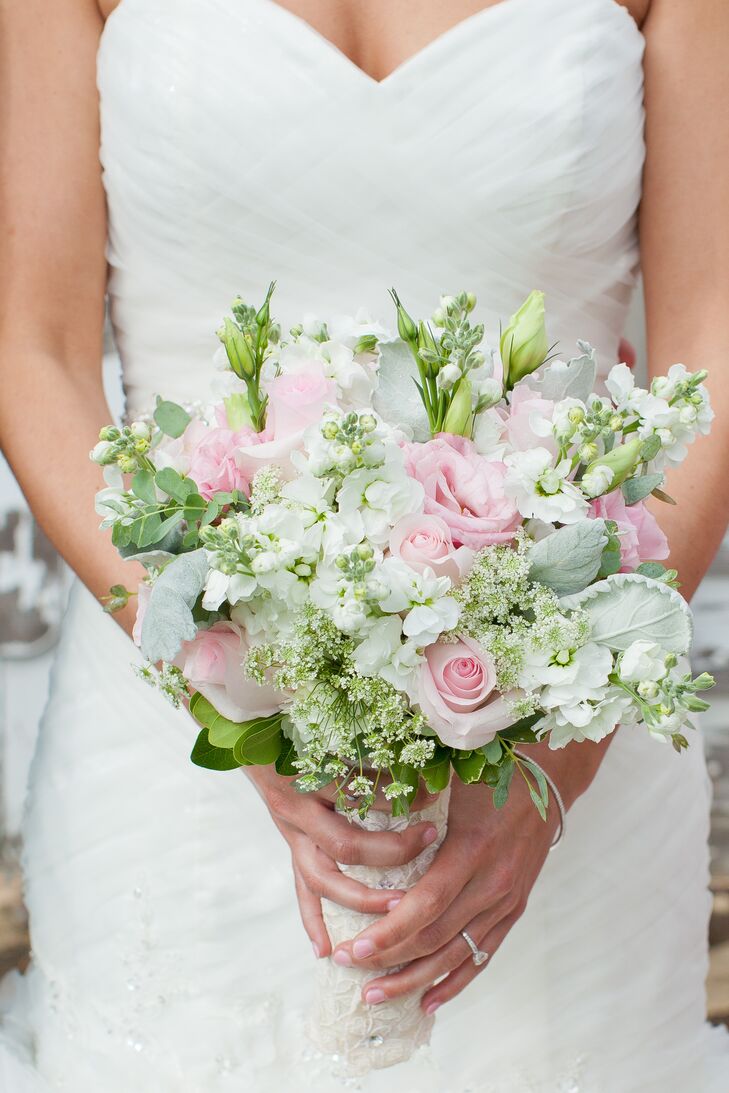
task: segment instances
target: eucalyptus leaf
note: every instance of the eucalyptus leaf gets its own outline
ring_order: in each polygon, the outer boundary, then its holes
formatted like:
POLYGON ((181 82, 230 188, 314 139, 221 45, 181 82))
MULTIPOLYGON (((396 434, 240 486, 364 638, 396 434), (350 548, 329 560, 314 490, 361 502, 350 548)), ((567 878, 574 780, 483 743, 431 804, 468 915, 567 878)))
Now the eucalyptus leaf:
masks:
POLYGON ((218 748, 209 743, 207 729, 203 728, 198 736, 190 756, 192 762, 197 766, 212 770, 223 771, 237 769, 240 765, 235 759, 231 750, 218 748))
POLYGON ((208 571, 208 564, 205 550, 201 549, 177 557, 166 566, 153 585, 142 625, 141 646, 143 654, 152 662, 163 661, 172 662, 183 642, 194 638, 197 631, 192 614, 192 609, 203 588, 208 571))
POLYGON ((183 504, 192 493, 197 493, 197 486, 191 479, 183 477, 171 467, 165 467, 156 473, 155 480, 158 487, 171 498, 183 504))
POLYGON ((603 550, 608 543, 605 523, 602 519, 586 519, 575 524, 567 525, 533 544, 528 554, 531 562, 530 578, 550 588, 560 596, 574 594, 586 588, 597 575, 601 566, 603 550))
POLYGON ((179 405, 171 401, 158 400, 154 415, 154 420, 163 433, 172 438, 179 438, 185 430, 191 419, 189 414, 179 405))
POLYGON ((432 439, 427 414, 417 387, 418 371, 410 349, 404 341, 398 340, 381 343, 377 388, 374 394, 373 407, 388 424, 411 429, 414 441, 424 442, 432 439))
POLYGON ((154 475, 152 471, 148 470, 139 470, 132 479, 131 487, 133 492, 136 497, 148 504, 153 505, 157 505, 157 497, 155 487, 154 475))
POLYGON ((489 763, 495 765, 499 763, 502 755, 502 746, 501 742, 497 736, 487 744, 483 746, 481 750, 489 763))
POLYGON ((508 799, 510 785, 513 777, 515 766, 513 759, 509 758, 502 763, 500 769, 499 778, 495 788, 493 796, 493 804, 496 809, 501 809, 506 803, 508 799))
POLYGON ((622 485, 622 492, 626 505, 633 505, 647 497, 657 488, 663 483, 664 477, 662 473, 654 473, 642 475, 627 479, 622 485))
POLYGON ((561 599, 562 607, 569 609, 579 607, 586 611, 591 620, 591 640, 606 645, 614 651, 624 651, 634 640, 645 640, 658 643, 667 651, 682 655, 690 649, 693 632, 692 616, 689 607, 681 595, 666 584, 637 573, 617 573, 575 595, 561 599))

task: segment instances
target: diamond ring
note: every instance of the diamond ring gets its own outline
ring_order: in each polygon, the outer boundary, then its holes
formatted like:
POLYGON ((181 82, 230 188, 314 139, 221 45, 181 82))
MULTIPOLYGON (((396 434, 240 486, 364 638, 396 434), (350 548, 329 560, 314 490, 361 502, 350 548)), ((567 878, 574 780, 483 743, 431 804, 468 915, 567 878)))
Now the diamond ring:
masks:
POLYGON ((486 952, 479 949, 474 940, 466 930, 462 930, 461 935, 468 945, 471 952, 474 965, 479 966, 485 963, 489 958, 489 953, 486 952))

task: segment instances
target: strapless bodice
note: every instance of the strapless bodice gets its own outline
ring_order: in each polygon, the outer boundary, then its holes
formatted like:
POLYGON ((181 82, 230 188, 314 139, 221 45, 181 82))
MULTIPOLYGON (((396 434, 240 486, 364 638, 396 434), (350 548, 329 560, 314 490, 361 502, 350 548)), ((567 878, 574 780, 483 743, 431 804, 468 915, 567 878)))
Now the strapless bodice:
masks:
POLYGON ((361 306, 392 326, 387 287, 394 283, 413 312, 430 313, 442 291, 474 290, 492 337, 532 287, 547 292, 551 339, 570 352, 577 336, 593 341, 607 367, 614 359, 637 269, 636 225, 643 161, 643 37, 628 12, 611 0, 504 0, 460 22, 377 84, 301 19, 269 0, 121 0, 103 33, 98 66, 102 127, 101 155, 109 210, 110 298, 131 411, 143 409, 157 392, 184 400, 201 396, 210 378, 218 323, 235 294, 258 301, 272 277, 278 280, 275 311, 286 325, 307 313, 351 312, 361 306))

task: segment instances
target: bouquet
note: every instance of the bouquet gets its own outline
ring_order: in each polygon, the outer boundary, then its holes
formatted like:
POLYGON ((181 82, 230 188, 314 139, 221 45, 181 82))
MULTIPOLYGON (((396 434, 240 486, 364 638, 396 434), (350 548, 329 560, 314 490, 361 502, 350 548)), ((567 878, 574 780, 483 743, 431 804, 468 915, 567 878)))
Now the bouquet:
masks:
MULTIPOLYGON (((406 887, 422 876, 445 833, 449 779, 491 786, 494 808, 504 807, 513 776, 523 778, 543 819, 551 803, 543 770, 517 746, 546 740, 552 749, 605 737, 622 724, 684 749, 693 713, 708 708, 700 693, 714 682, 706 673, 693 678, 684 661, 692 638, 691 615, 670 568, 666 540, 645 502, 650 496, 672 503, 662 487, 666 468, 680 463, 696 434, 708 432, 712 414, 702 372, 690 373, 679 363, 643 390, 624 363, 613 367, 599 392, 595 351, 584 341, 569 361, 552 355, 546 333, 543 294, 533 291, 490 348, 471 293, 443 297, 429 322, 412 319, 393 290, 395 335, 361 315, 328 323, 308 317, 284 338, 271 313, 272 284, 260 308, 236 300, 220 331, 220 376, 210 402, 184 406, 159 398, 148 418, 103 429, 91 457, 106 470, 96 507, 122 556, 143 562, 147 575, 135 593, 115 585, 106 604, 113 611, 139 596, 134 636, 148 662, 139 672, 178 705, 184 700, 200 726, 191 761, 221 772, 252 764, 272 764, 304 793, 335 784, 338 807, 354 822, 377 829, 433 818, 440 837, 403 873, 343 866, 367 884, 406 887), (421 780, 437 800, 424 814, 408 815, 421 780), (373 808, 379 789, 390 811, 373 808)), ((402 1060, 428 1036, 432 1021, 412 998, 369 1009, 358 1002, 365 973, 323 961, 316 1039, 361 1070, 402 1060)), ((334 944, 363 930, 369 918, 327 904, 326 919, 334 944)))

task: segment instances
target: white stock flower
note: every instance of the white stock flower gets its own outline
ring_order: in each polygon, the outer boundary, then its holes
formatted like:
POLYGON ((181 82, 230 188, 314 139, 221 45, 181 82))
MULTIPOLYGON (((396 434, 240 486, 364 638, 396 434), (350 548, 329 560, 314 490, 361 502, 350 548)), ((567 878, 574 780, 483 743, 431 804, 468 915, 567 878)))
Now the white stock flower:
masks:
POLYGON ((407 475, 401 450, 393 447, 388 453, 388 458, 382 466, 362 468, 354 471, 344 479, 337 496, 340 513, 346 516, 357 511, 361 514, 367 538, 375 545, 384 545, 388 540, 390 530, 403 516, 420 513, 423 509, 424 491, 421 484, 407 475))
POLYGON ((473 438, 474 445, 478 453, 490 460, 502 460, 507 449, 506 431, 507 415, 499 409, 494 407, 484 410, 476 416, 474 427, 473 438))
POLYGON ((413 640, 402 641, 402 621, 399 615, 390 615, 376 620, 371 626, 366 638, 359 644, 354 653, 354 660, 358 671, 365 676, 379 676, 389 682, 399 690, 407 692, 416 669, 424 658, 413 640))
POLYGON ((205 581, 202 607, 206 610, 217 611, 224 601, 234 605, 255 595, 258 585, 255 577, 244 573, 236 573, 231 576, 211 568, 205 581))
POLYGON ((462 377, 462 371, 457 365, 450 363, 440 369, 436 378, 436 382, 439 389, 447 391, 451 389, 462 377))
POLYGON ((588 504, 579 488, 569 481, 571 462, 567 458, 555 464, 553 455, 545 448, 537 447, 524 451, 512 453, 505 458, 508 468, 505 480, 505 491, 515 502, 520 513, 527 518, 536 518, 549 523, 558 522, 566 524, 575 523, 587 514, 588 504))
POLYGON ((545 709, 552 709, 577 703, 586 700, 599 700, 603 695, 613 664, 613 656, 608 647, 590 641, 573 652, 566 650, 560 655, 559 650, 556 657, 540 650, 527 650, 525 665, 519 681, 521 686, 531 691, 541 686, 539 705, 545 709))
POLYGON ((621 680, 634 683, 651 682, 657 682, 665 678, 668 670, 666 663, 666 651, 657 643, 644 640, 636 640, 623 652, 620 658, 618 671, 621 680))
POLYGON ((407 612, 403 624, 403 633, 418 646, 426 646, 435 641, 442 632, 453 629, 458 621, 459 613, 458 603, 449 595, 452 581, 447 577, 437 577, 429 567, 422 572, 415 571, 399 558, 387 557, 379 568, 378 575, 388 590, 380 601, 380 609, 387 613, 407 612))
POLYGON ((560 749, 572 742, 581 742, 588 740, 599 742, 614 731, 624 717, 631 704, 629 697, 617 688, 611 686, 606 689, 601 700, 594 704, 588 700, 561 707, 551 712, 538 726, 539 737, 549 734, 549 749, 560 749))
POLYGON ((614 477, 614 471, 609 467, 603 464, 598 464, 584 474, 581 481, 581 487, 585 494, 590 498, 596 498, 606 493, 609 489, 614 477))

